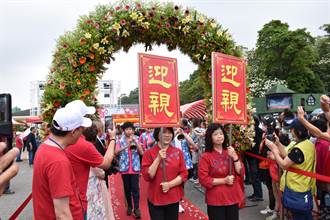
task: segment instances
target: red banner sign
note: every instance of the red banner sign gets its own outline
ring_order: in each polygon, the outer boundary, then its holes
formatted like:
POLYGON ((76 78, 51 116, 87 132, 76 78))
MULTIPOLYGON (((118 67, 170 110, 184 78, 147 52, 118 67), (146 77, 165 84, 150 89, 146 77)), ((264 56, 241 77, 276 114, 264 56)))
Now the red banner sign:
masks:
POLYGON ((140 110, 140 123, 141 127, 169 127, 178 126, 180 118, 180 106, 178 84, 177 63, 177 59, 139 53, 139 98, 140 102, 139 106, 140 110))
POLYGON ((247 114, 246 91, 246 64, 244 60, 239 58, 219 53, 213 52, 212 55, 212 84, 213 106, 213 118, 214 122, 225 124, 247 124, 247 114))

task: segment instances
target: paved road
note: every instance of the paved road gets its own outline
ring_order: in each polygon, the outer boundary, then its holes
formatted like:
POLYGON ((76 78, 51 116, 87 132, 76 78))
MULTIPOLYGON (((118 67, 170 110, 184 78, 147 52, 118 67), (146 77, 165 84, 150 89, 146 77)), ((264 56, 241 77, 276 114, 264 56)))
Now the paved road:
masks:
MULTIPOLYGON (((19 163, 20 169, 19 174, 11 182, 11 189, 17 193, 10 195, 4 195, 0 197, 0 216, 1 220, 9 219, 8 218, 24 200, 28 196, 31 191, 32 181, 32 174, 33 170, 28 166, 28 162, 25 160, 19 163)), ((268 200, 268 196, 264 194, 265 202, 258 202, 257 206, 249 207, 240 210, 240 220, 264 220, 266 216, 260 215, 259 210, 263 209, 266 205, 268 200)), ((185 193, 186 197, 190 199, 190 201, 196 205, 202 210, 206 212, 206 207, 204 201, 204 194, 194 188, 194 186, 189 180, 185 187, 185 193)), ((32 219, 32 205, 31 201, 19 217, 18 219, 27 220, 32 219)), ((251 192, 251 186, 246 186, 246 195, 249 195, 251 192)), ((254 205, 248 202, 246 206, 254 205)), ((264 187, 264 193, 266 190, 264 187)))

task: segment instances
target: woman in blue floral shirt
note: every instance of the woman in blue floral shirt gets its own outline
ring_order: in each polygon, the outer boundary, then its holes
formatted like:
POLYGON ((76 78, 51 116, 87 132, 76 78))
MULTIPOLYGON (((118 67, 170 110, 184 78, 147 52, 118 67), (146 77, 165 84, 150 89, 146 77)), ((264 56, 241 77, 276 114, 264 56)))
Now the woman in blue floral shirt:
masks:
POLYGON ((139 207, 140 194, 139 189, 139 179, 141 167, 140 162, 140 157, 143 153, 143 150, 141 144, 139 144, 138 139, 134 134, 134 127, 133 123, 129 122, 125 122, 122 126, 123 134, 117 142, 117 147, 115 154, 119 156, 119 170, 122 176, 124 188, 125 195, 127 202, 127 214, 129 217, 132 213, 137 218, 141 218, 141 213, 139 207), (133 210, 132 198, 133 196, 134 208, 133 210))

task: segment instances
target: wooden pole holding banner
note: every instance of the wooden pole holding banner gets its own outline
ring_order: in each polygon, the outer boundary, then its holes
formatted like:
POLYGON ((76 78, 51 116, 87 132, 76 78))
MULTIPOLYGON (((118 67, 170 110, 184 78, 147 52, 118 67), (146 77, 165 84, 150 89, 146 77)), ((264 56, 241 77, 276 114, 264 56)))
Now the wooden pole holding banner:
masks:
MULTIPOLYGON (((163 182, 166 182, 167 181, 166 174, 166 159, 162 159, 161 164, 162 162, 162 178, 163 182)), ((164 131, 163 127, 161 127, 160 132, 160 141, 161 149, 163 149, 163 131, 164 131)))
MULTIPOLYGON (((232 144, 232 124, 230 124, 229 127, 229 137, 228 135, 229 139, 229 146, 233 145, 232 144)), ((229 157, 229 175, 232 175, 232 159, 233 158, 229 157)))
MULTIPOLYGON (((139 71, 139 107, 140 125, 144 128, 160 128, 160 133, 159 138, 160 144, 160 148, 163 149, 163 137, 164 127, 175 127, 179 125, 180 115, 180 106, 177 69, 177 60, 174 58, 138 53, 139 71)), ((162 169, 162 181, 167 182, 166 171, 166 159, 162 159, 161 163, 162 169)))
MULTIPOLYGON (((213 122, 224 124, 229 124, 229 145, 232 146, 232 124, 248 124, 247 115, 246 82, 246 64, 244 59, 216 52, 212 52, 212 104, 213 122)), ((232 175, 232 158, 229 158, 229 175, 232 175)))

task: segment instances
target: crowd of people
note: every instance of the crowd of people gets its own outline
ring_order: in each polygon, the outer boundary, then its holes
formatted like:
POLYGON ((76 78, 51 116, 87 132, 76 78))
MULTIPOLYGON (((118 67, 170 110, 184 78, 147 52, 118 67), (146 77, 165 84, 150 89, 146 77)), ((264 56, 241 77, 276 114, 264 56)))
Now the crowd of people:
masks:
MULTIPOLYGON (((184 184, 188 179, 197 186, 202 186, 205 190, 205 202, 207 206, 207 213, 210 220, 222 219, 235 220, 239 219, 239 208, 244 207, 245 199, 243 182, 252 184, 253 193, 246 198, 254 202, 264 201, 262 183, 266 185, 270 205, 259 212, 273 219, 283 214, 295 220, 312 220, 313 202, 319 207, 319 219, 330 219, 330 184, 329 184, 287 169, 293 168, 329 176, 330 158, 330 134, 329 130, 330 112, 330 99, 326 96, 321 96, 321 107, 324 113, 308 119, 303 109, 299 107, 296 114, 285 110, 277 119, 270 115, 253 116, 255 123, 255 143, 248 152, 237 152, 229 143, 226 128, 216 123, 209 123, 202 119, 181 119, 179 128, 168 127, 151 129, 136 129, 133 123, 126 122, 114 129, 106 129, 103 123, 97 119, 93 121, 86 116, 94 114, 96 108, 85 105, 81 100, 76 100, 57 110, 49 127, 49 133, 40 144, 36 130, 33 126, 24 141, 17 132, 16 147, 0 158, 0 192, 4 191, 7 183, 18 171, 18 167, 15 163, 5 170, 13 159, 20 161, 20 153, 25 147, 29 152, 29 163, 34 168, 32 192, 33 199, 34 219, 114 219, 109 190, 106 189, 113 186, 107 181, 109 176, 118 172, 121 176, 125 197, 126 215, 138 218, 149 215, 152 220, 174 220, 179 218, 179 213, 185 211, 180 202, 184 196, 184 184), (149 184, 147 188, 147 201, 149 213, 142 213, 140 206, 140 177, 149 184), (262 161, 254 155, 265 157, 262 161), (319 200, 312 201, 316 194, 319 200)), ((1 153, 6 145, 1 143, 1 153)))

